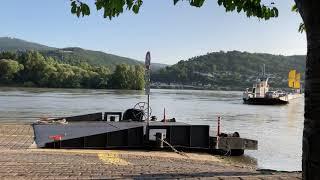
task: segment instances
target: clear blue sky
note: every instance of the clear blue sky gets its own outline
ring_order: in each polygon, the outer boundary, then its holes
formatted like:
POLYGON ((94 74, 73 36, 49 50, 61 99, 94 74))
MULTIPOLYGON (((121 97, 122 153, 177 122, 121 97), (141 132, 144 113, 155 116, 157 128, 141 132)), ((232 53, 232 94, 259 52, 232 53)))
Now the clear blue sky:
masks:
POLYGON ((189 6, 185 0, 174 6, 171 0, 145 0, 139 14, 135 15, 129 11, 110 21, 102 18, 102 12, 96 12, 93 6, 94 0, 86 0, 91 3, 92 11, 92 16, 78 19, 70 13, 70 0, 2 0, 0 10, 1 24, 0 37, 7 36, 19 38, 59 48, 71 46, 75 46, 93 50, 100 50, 105 52, 143 60, 146 51, 150 49, 153 62, 173 64, 180 60, 185 60, 191 57, 214 51, 221 51, 236 50, 252 52, 261 52, 288 55, 306 53, 306 44, 305 35, 297 32, 298 26, 301 20, 300 16, 290 11, 294 0, 273 0, 281 13, 278 18, 267 21, 259 20, 255 18, 247 18, 243 13, 239 14, 234 12, 225 13, 224 7, 219 7, 216 0, 207 0, 202 9, 189 6))

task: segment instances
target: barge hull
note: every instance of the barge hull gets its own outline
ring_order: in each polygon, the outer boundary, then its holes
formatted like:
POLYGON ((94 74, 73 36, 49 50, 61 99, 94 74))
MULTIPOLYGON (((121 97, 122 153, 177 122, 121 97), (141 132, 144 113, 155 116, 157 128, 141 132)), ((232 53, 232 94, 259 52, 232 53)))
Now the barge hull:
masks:
POLYGON ((169 149, 173 147, 179 149, 187 151, 195 151, 212 152, 216 150, 221 150, 225 152, 237 152, 236 155, 242 155, 245 149, 257 150, 257 142, 252 140, 253 143, 248 143, 248 140, 238 137, 231 138, 210 136, 210 125, 191 125, 186 123, 176 122, 150 122, 148 127, 146 122, 122 121, 116 122, 104 120, 101 116, 102 113, 96 113, 94 114, 64 118, 67 119, 72 119, 72 121, 65 124, 53 123, 49 124, 35 123, 32 125, 34 130, 34 140, 38 148, 81 149, 153 149, 169 149), (165 141, 164 145, 159 146, 159 141, 165 141), (91 117, 89 121, 85 122, 86 117, 91 117), (160 139, 156 137, 160 134, 163 139, 160 139), (75 120, 79 117, 80 121, 75 120), (219 144, 219 139, 221 140, 219 144))
POLYGON ((285 100, 278 99, 274 98, 250 98, 248 99, 243 99, 244 103, 244 104, 257 105, 284 105, 289 103, 289 101, 285 100))

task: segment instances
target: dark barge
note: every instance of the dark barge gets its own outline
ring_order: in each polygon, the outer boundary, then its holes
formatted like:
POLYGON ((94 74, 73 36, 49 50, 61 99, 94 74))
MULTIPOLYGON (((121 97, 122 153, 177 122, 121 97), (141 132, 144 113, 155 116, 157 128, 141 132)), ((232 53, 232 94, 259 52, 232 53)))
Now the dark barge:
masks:
POLYGON ((242 138, 236 133, 229 135, 221 133, 218 137, 210 135, 210 129, 209 125, 194 125, 178 122, 160 122, 152 121, 148 123, 143 120, 143 111, 138 109, 129 109, 122 116, 122 112, 112 112, 100 113, 89 114, 85 115, 46 120, 38 122, 33 124, 35 142, 38 148, 84 149, 165 149, 175 148, 179 150, 188 151, 199 151, 211 153, 220 153, 232 155, 242 155, 246 149, 252 150, 256 150, 258 141, 242 138), (118 117, 116 122, 116 116, 118 117))
POLYGON ((288 98, 284 97, 282 98, 243 98, 243 102, 244 104, 257 105, 284 105, 289 103, 288 98))

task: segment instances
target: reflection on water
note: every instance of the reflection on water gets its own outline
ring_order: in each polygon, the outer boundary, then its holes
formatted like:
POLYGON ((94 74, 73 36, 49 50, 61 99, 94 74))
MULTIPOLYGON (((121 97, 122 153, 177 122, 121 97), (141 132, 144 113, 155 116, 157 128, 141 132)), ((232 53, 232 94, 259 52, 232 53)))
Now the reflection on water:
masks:
MULTIPOLYGON (((216 122, 217 116, 222 116, 222 121, 221 123, 223 132, 231 132, 238 131, 242 137, 253 139, 259 140, 259 151, 246 151, 246 156, 242 157, 232 158, 232 161, 236 161, 253 165, 257 164, 258 168, 265 169, 290 170, 301 170, 301 150, 303 119, 303 109, 304 103, 302 98, 294 100, 287 105, 283 106, 255 106, 242 104, 241 92, 186 90, 152 90, 151 95, 151 104, 154 115, 158 116, 158 119, 163 116, 163 108, 166 108, 167 117, 170 118, 174 117, 179 121, 195 124, 205 124, 210 125, 212 130, 216 130, 216 122)), ((69 115, 75 115, 94 112, 117 111, 123 111, 128 108, 132 108, 139 101, 147 101, 143 91, 107 90, 65 89, 47 89, 25 88, 0 88, 0 121, 16 121, 31 122, 43 116, 50 117, 59 117, 69 115)))

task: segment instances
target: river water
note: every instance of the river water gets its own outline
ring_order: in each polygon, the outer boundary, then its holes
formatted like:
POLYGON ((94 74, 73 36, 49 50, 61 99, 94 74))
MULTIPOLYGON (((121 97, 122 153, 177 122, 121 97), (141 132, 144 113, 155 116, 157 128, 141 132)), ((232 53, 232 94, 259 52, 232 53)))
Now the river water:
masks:
MULTIPOLYGON (((301 170, 301 149, 303 122, 304 102, 303 98, 297 99, 290 102, 290 104, 281 106, 255 106, 242 104, 242 92, 218 91, 188 90, 167 90, 151 89, 151 99, 152 115, 157 116, 160 120, 163 116, 163 109, 166 108, 166 114, 167 118, 171 118, 175 117, 177 121, 195 124, 201 124, 210 125, 212 130, 216 130, 217 119, 218 115, 222 117, 221 125, 222 132, 231 132, 238 131, 241 137, 258 140, 259 144, 259 150, 255 151, 245 151, 245 156, 238 158, 231 158, 230 161, 237 161, 251 165, 257 168, 291 171, 301 170)), ((146 97, 142 91, 110 90, 62 89, 15 88, 0 88, 0 122, 32 122, 42 117, 57 117, 83 114, 87 113, 113 111, 123 111, 134 106, 137 102, 146 101, 146 97)))

